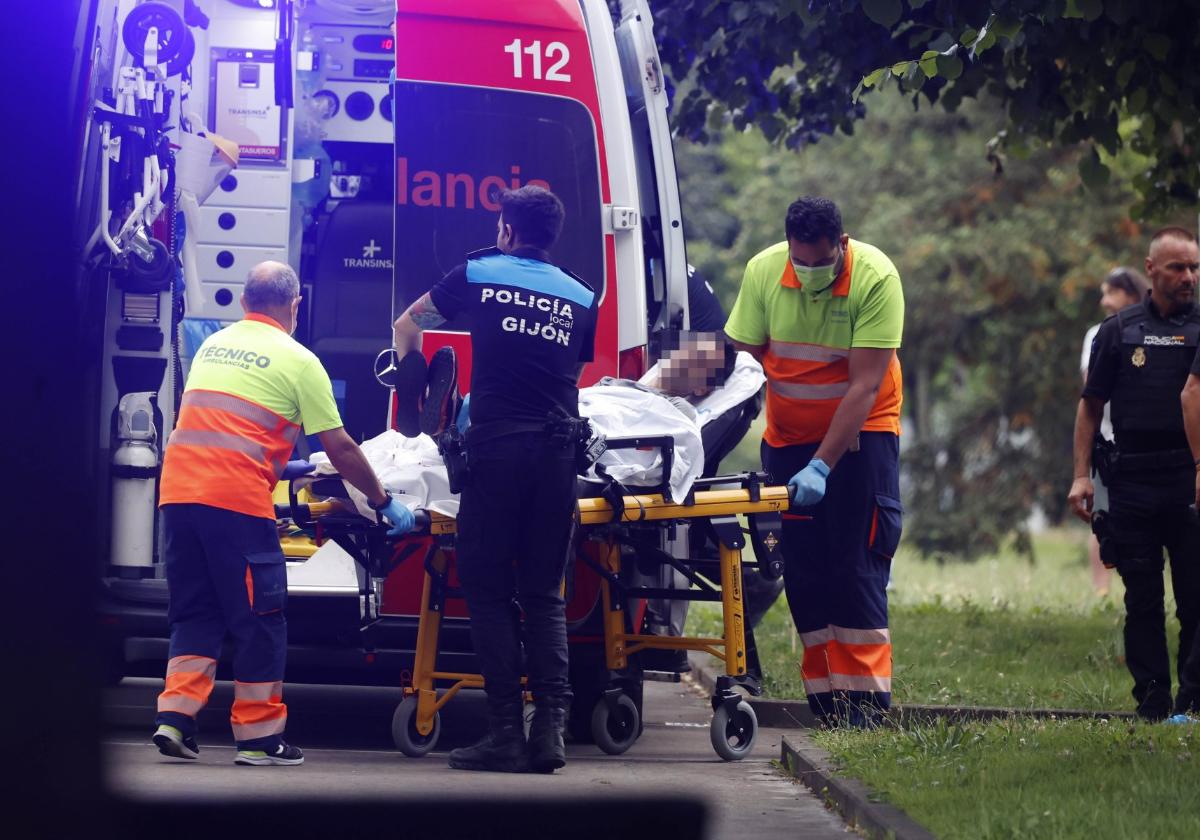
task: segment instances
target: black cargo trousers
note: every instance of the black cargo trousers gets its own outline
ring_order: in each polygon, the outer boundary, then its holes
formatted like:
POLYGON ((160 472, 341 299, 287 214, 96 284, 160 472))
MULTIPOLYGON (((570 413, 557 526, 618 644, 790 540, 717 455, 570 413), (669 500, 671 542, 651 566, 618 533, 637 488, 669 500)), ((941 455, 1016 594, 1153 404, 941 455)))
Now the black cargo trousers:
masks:
POLYGON ((461 493, 457 527, 457 570, 469 611, 472 638, 487 696, 489 711, 494 715, 519 714, 524 673, 536 703, 568 707, 572 696, 568 682, 568 661, 565 607, 561 587, 571 539, 577 500, 575 443, 557 440, 544 433, 516 433, 475 445, 468 440, 469 473, 461 493))
POLYGON ((1166 636, 1164 598, 1164 548, 1169 559, 1177 616, 1181 624, 1178 663, 1181 683, 1200 619, 1200 524, 1189 507, 1194 497, 1195 472, 1189 467, 1150 472, 1120 473, 1109 480, 1108 534, 1101 536, 1101 556, 1105 563, 1115 566, 1125 585, 1125 617, 1124 636, 1126 662, 1134 681, 1133 693, 1140 716, 1159 719, 1171 713, 1171 670, 1166 636))

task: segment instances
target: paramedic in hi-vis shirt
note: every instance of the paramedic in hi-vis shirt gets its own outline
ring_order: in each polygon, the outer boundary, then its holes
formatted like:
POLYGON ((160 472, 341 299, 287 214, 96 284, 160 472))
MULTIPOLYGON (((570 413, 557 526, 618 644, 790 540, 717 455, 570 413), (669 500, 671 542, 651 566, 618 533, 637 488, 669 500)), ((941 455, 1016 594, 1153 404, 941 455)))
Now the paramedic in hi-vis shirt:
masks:
POLYGON ((793 503, 783 523, 786 595, 804 647, 801 674, 811 709, 829 725, 874 726, 890 704, 892 655, 888 623, 886 585, 901 531, 898 462, 902 384, 896 349, 901 345, 904 305, 900 277, 889 258, 872 245, 850 239, 843 231, 840 212, 830 199, 804 196, 787 208, 786 239, 751 258, 725 331, 730 340, 762 361, 767 378, 767 424, 762 446, 762 461, 773 482, 788 482, 793 503))
POLYGON ((372 508, 395 526, 389 533, 399 535, 414 527, 414 514, 386 493, 362 453, 343 428, 326 371, 311 352, 292 339, 301 291, 296 273, 284 263, 264 262, 251 269, 241 301, 246 317, 208 337, 194 355, 176 424, 165 451, 160 494, 169 600, 170 645, 165 688, 158 698, 154 742, 166 756, 197 759, 196 718, 211 694, 221 646, 227 632, 234 642, 232 728, 237 745, 236 764, 293 766, 303 762, 303 753, 283 740, 287 714, 281 692, 287 648, 285 611, 287 588, 285 560, 277 534, 272 490, 283 473, 301 431, 317 436, 339 475, 364 494, 372 508))

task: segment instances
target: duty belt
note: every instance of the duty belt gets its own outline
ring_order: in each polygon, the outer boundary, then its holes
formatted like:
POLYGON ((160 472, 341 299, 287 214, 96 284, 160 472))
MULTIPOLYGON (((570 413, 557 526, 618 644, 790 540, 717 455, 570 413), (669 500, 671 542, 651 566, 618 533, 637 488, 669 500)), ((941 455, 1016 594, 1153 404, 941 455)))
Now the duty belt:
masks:
POLYGON ((1177 469, 1191 468, 1194 463, 1191 452, 1185 448, 1169 450, 1140 453, 1123 453, 1115 450, 1110 456, 1110 469, 1117 475, 1177 469))

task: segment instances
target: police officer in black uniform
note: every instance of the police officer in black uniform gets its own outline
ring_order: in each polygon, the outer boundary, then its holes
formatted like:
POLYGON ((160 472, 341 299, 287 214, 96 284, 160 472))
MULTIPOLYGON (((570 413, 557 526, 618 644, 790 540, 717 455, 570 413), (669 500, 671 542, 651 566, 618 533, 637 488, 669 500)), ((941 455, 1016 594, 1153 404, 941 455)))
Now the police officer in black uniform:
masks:
POLYGON ((1181 624, 1179 663, 1181 676, 1200 622, 1200 531, 1192 505, 1195 494, 1195 466, 1185 433, 1180 397, 1200 344, 1200 312, 1195 305, 1197 248, 1194 236, 1183 228, 1166 228, 1153 235, 1145 267, 1153 289, 1142 303, 1130 306, 1103 322, 1095 338, 1087 380, 1077 413, 1074 436, 1075 474, 1068 501, 1082 519, 1090 520, 1099 539, 1102 561, 1116 568, 1126 586, 1125 659, 1133 677, 1138 716, 1160 721, 1172 713, 1171 672, 1165 632, 1163 550, 1169 556, 1178 617, 1181 624), (1110 403, 1115 440, 1114 450, 1094 449, 1105 402, 1110 403), (1093 458, 1110 497, 1107 511, 1093 510, 1095 490, 1090 475, 1093 458))
POLYGON ((592 359, 598 296, 581 279, 553 265, 547 252, 561 233, 565 209, 556 195, 540 187, 528 186, 501 194, 496 248, 470 254, 466 263, 453 269, 396 321, 395 332, 400 355, 417 345, 420 332, 463 314, 469 326, 472 345, 470 426, 466 436, 467 470, 457 522, 457 568, 471 618, 472 639, 486 686, 489 734, 476 745, 451 751, 450 767, 471 770, 551 772, 564 765, 563 730, 572 695, 569 687, 565 611, 561 589, 576 507, 576 447, 580 432, 577 382, 584 363, 592 359), (536 702, 528 745, 523 731, 522 673, 536 702), (520 613, 524 612, 524 661, 520 613))

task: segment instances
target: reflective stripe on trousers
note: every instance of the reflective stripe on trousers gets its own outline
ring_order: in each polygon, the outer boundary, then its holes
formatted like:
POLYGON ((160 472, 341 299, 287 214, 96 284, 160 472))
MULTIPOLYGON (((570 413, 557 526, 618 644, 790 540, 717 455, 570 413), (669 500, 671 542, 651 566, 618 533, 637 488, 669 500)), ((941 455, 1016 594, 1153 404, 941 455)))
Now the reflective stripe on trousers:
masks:
POLYGON ((184 655, 175 657, 169 660, 167 668, 164 691, 158 697, 157 712, 175 712, 195 718, 206 703, 213 689, 217 660, 201 656, 184 655))
POLYGON ((283 681, 259 683, 234 682, 234 700, 231 712, 231 723, 235 741, 242 742, 280 734, 285 730, 287 715, 286 706, 282 701, 283 681))
POLYGON ((885 628, 873 629, 848 628, 831 625, 822 629, 801 634, 804 651, 801 674, 807 694, 813 695, 835 691, 856 691, 891 692, 892 653, 889 630, 885 628))

